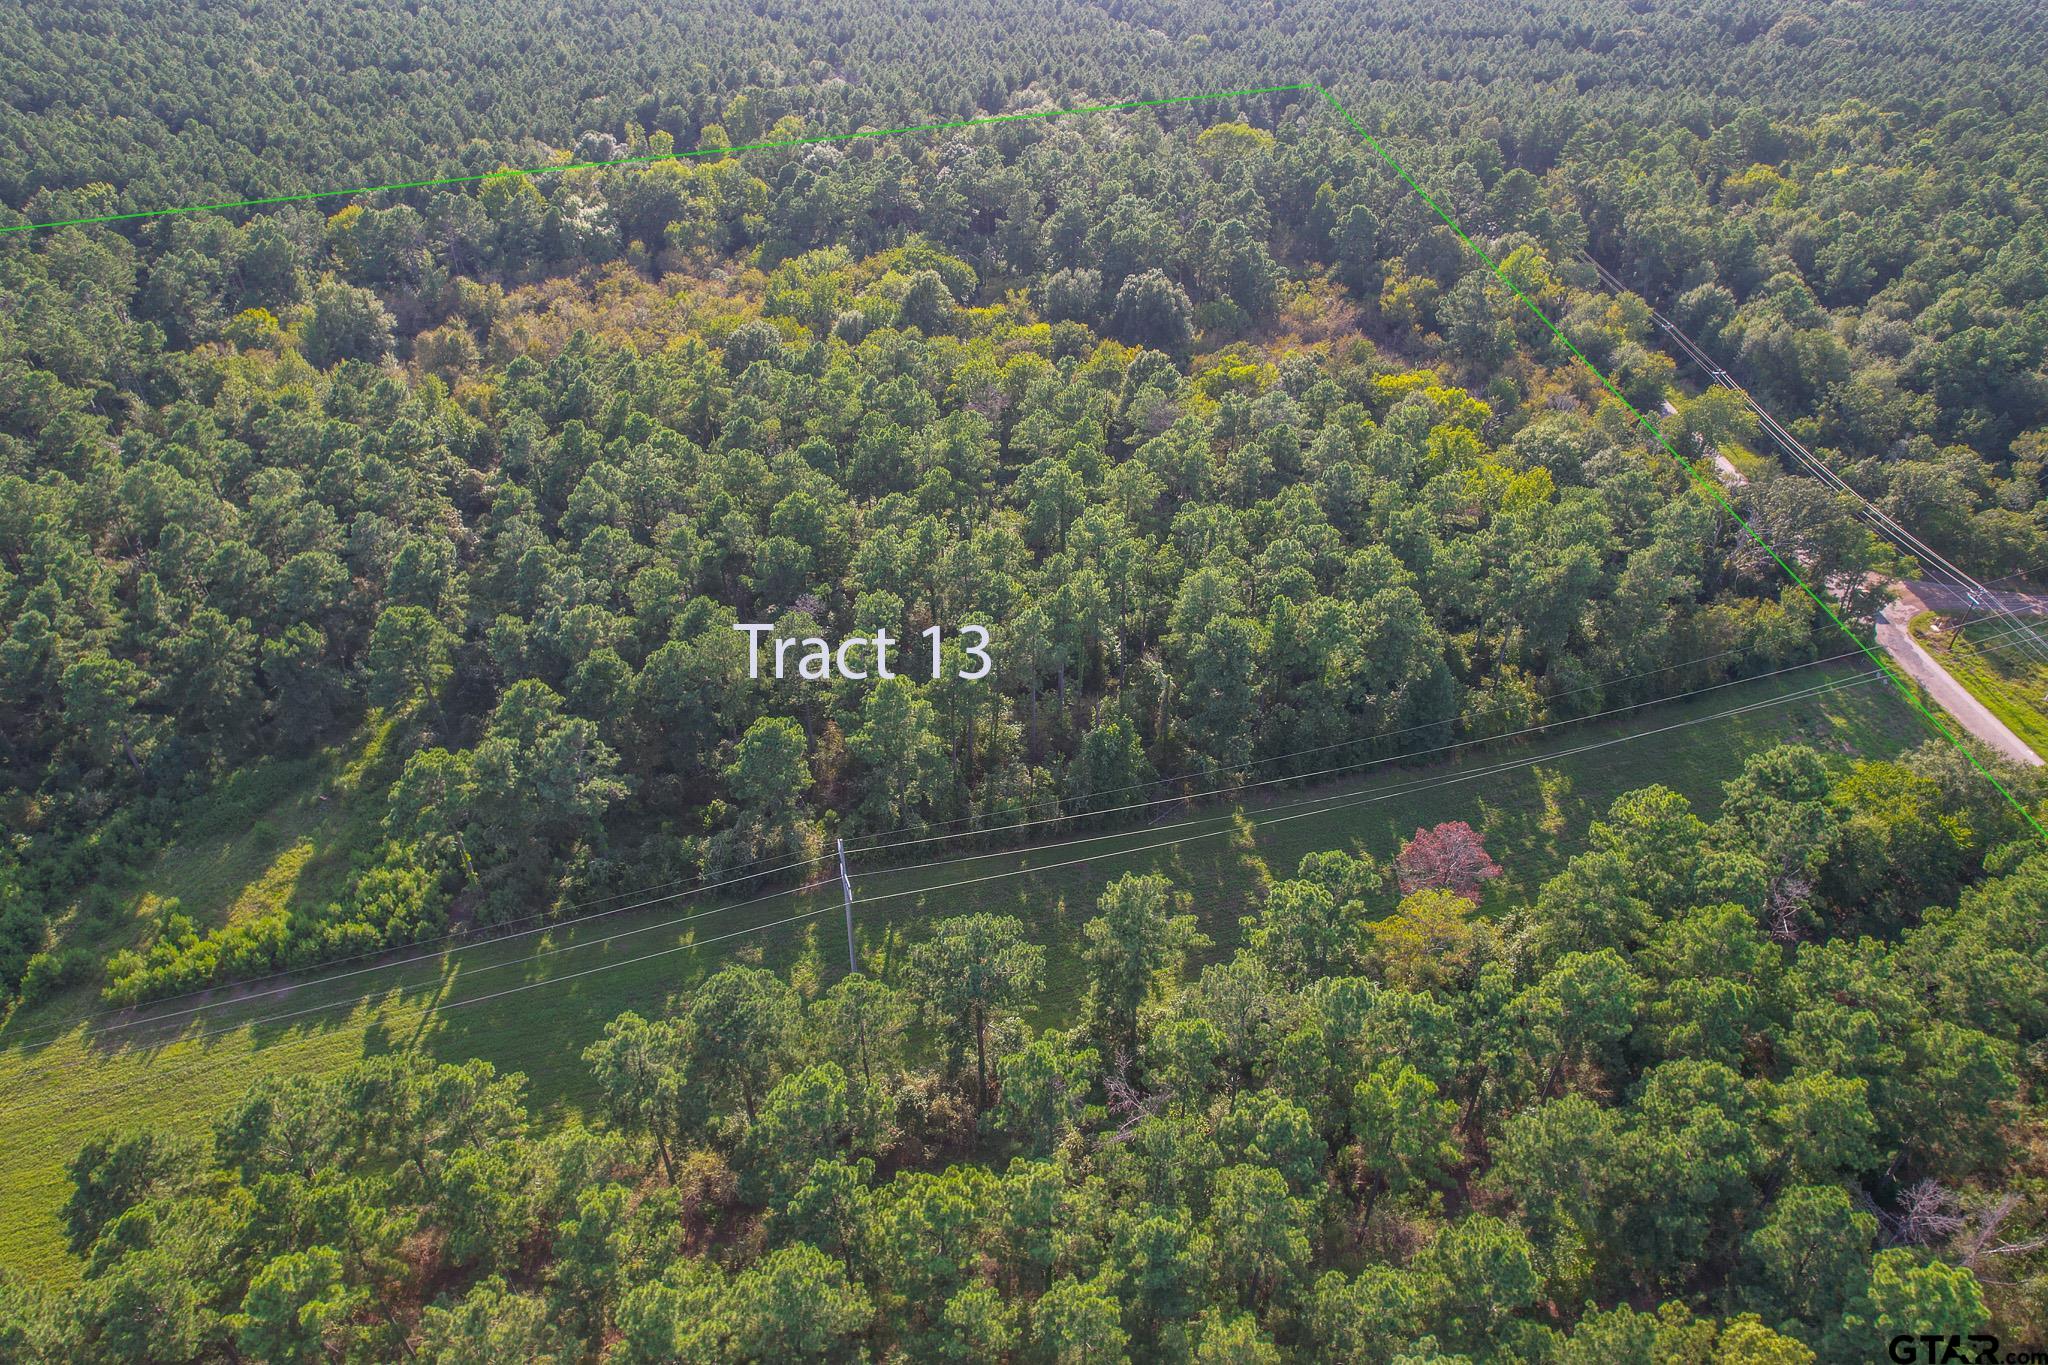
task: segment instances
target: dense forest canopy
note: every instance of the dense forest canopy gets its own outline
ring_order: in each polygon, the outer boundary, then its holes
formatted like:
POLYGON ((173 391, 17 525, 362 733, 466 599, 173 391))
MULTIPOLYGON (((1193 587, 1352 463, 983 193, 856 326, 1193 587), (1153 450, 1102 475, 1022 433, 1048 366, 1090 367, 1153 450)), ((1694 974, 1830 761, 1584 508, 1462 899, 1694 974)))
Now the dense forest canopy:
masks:
POLYGON ((44 0, 0 14, 0 142, 17 150, 0 169, 0 201, 17 208, 103 183, 111 207, 142 208, 521 166, 593 129, 619 134, 630 121, 689 146, 744 93, 763 127, 794 111, 830 130, 1001 112, 1021 98, 1115 99, 1315 80, 1432 131, 1496 116, 1518 124, 1595 114, 1631 124, 1654 92, 1658 125, 1707 129, 1746 107, 1808 115, 1858 98, 1886 104, 2013 107, 2031 104, 2048 39, 2038 8, 2021 0, 1693 5, 1646 0, 1526 0, 1519 4, 1329 3, 1066 4, 1023 14, 995 0, 943 5, 551 5, 532 0, 371 7, 346 0, 132 6, 109 0, 44 0))
POLYGON ((75 1295, 0 1284, 0 1337, 13 1359, 334 1359, 698 1361, 942 1359, 1629 1363, 1866 1361, 1896 1336, 1984 1331, 2036 1328, 2038 1242, 2019 1233, 2023 1091, 2038 1079, 2048 1011, 2043 955, 2048 856, 2016 843, 1950 906, 1975 844, 1970 777, 1943 747, 1832 776, 1815 750, 1787 745, 1753 756, 1711 826, 1666 788, 1630 792, 1530 906, 1487 920, 1439 853, 1454 843, 1485 865, 1468 826, 1422 831, 1391 867, 1332 850, 1275 879, 1236 953, 1190 977, 1189 892, 1156 874, 1107 883, 1086 924, 1086 1001, 1073 1027, 1033 1032, 1017 1019, 1045 964, 1017 919, 976 913, 942 919, 893 974, 794 984, 755 966, 727 965, 664 1018, 622 1013, 583 1054, 603 1100, 596 1126, 551 1131, 526 1104, 520 1076, 393 1053, 327 1075, 264 1079, 198 1138, 113 1133, 78 1152, 62 1222, 88 1268, 75 1295), (1827 935, 1789 952, 1763 928, 1767 905, 1810 877, 1827 935), (1866 876, 1878 865, 1924 869, 1912 883, 1866 876))
MULTIPOLYGON (((1650 461, 1598 389, 1410 199, 1325 120, 1181 128, 1109 121, 1001 127, 922 144, 808 148, 491 182, 412 207, 156 223, 164 254, 143 279, 122 236, 66 227, 14 252, 36 403, 19 408, 9 528, 25 570, 9 584, 20 824, 81 869, 152 826, 165 802, 254 755, 313 744, 373 708, 420 746, 392 791, 383 848, 322 925, 264 919, 204 938, 167 908, 146 959, 116 958, 111 999, 133 1000, 439 930, 450 909, 489 924, 557 895, 818 857, 826 836, 994 822, 1050 799, 1081 813, 1160 775, 1273 773, 1530 725, 1812 656, 1817 616, 1665 462, 1650 461), (748 679, 742 620, 798 635, 986 623, 997 629, 992 680, 784 687, 748 679), (1087 184, 1050 205, 1041 188, 1078 163, 1087 184), (101 325, 136 369, 131 379, 84 335, 101 325)), ((1575 280, 1552 207, 1501 177, 1494 215, 1514 268, 1549 278, 1586 344, 1647 407, 1670 378, 1642 314, 1575 280)), ((1874 551, 1825 501, 1793 499, 1809 558, 1832 577, 1869 569, 1874 551)))
MULTIPOLYGON (((368 183, 468 176, 459 186, 0 233, 0 987, 35 1026, 577 912, 652 885, 782 886, 820 877, 835 838, 984 848, 1111 827, 1129 806, 1486 740, 1818 661, 1854 647, 1631 418, 1671 404, 1670 439, 1743 457, 1742 512, 1859 624, 1912 565, 1825 484, 1757 457, 1749 410, 1679 370, 1647 305, 1673 315, 1861 493, 1983 577, 2047 572, 2048 22, 2022 4, 1446 4, 805 6, 34 4, 0 16, 0 227, 368 183), (214 909, 132 890, 235 783, 340 749, 378 776, 319 893, 214 909), (742 621, 828 637, 988 625, 992 674, 799 684, 749 678, 742 621), (1327 86, 1627 398, 1620 404, 1314 89, 835 142, 830 135, 1112 100, 1299 83, 1327 86)), ((1469 825, 1420 830, 1394 866, 1340 850, 1258 874, 1251 916, 1221 945, 1196 933, 1187 886, 1136 875, 1100 887, 1077 1017, 1034 1032, 1019 1011, 1044 980, 1037 925, 949 914, 875 976, 828 981, 741 965, 584 1043, 604 1111, 555 1131, 507 1075, 398 1057, 259 1084, 206 1133, 112 1132, 77 1156, 64 1226, 83 1286, 49 1293, 0 1280, 0 1355, 55 1359, 562 1359, 1857 1360, 1895 1331, 2041 1326, 2034 1093, 2048 1022, 2040 856, 2018 811, 1939 744, 1889 762, 1820 745, 1759 752, 1710 813, 1660 786, 1625 797, 1532 897, 1482 896, 1496 866, 1469 825)), ((2041 809, 2039 774, 2000 770, 2020 806, 2041 809)))

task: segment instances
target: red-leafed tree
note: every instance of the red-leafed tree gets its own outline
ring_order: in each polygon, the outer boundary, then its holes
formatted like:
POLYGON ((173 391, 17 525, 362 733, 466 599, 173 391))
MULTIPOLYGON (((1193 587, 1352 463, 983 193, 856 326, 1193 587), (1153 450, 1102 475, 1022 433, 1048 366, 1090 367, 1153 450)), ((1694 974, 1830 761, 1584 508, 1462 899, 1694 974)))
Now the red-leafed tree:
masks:
POLYGON ((1426 888, 1444 888, 1477 903, 1484 883, 1500 875, 1502 869, 1486 852, 1482 836, 1465 821, 1445 822, 1427 830, 1418 827, 1413 838, 1406 842, 1394 861, 1400 888, 1404 895, 1426 888))

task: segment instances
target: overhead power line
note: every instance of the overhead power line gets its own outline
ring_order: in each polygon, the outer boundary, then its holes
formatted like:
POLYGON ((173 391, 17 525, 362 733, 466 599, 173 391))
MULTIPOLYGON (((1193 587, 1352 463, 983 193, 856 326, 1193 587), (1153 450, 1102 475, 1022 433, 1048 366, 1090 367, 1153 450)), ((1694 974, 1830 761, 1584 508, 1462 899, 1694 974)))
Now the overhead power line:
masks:
MULTIPOLYGON (((1574 717, 1538 723, 1512 731, 1257 781, 1247 781, 1193 796, 1173 795, 1087 813, 1087 818, 1109 819, 1153 808, 1240 795, 1274 786, 1338 775, 1538 735, 1573 725, 1586 724, 1854 657, 1858 651, 1846 652, 1574 717)), ((579 918, 560 921, 342 971, 318 973, 284 985, 237 991, 231 999, 205 1002, 175 1010, 155 1010, 86 1030, 86 1041, 121 1032, 146 1031, 180 1019, 265 998, 318 989, 338 981, 394 972, 422 962, 444 960, 449 953, 482 948, 559 929, 578 929, 600 919, 683 900, 700 900, 712 891, 756 877, 748 875, 652 897, 579 918)), ((590 940, 544 949, 533 955, 470 968, 473 974, 589 946, 593 946, 805 890, 800 884, 712 909, 590 940)), ((865 851, 882 852, 1063 822, 1072 815, 1017 822, 1011 825, 901 841, 865 851)), ((997 848, 938 861, 957 862, 1014 854, 1028 850, 997 848)), ((1100 842, 1132 836, 1132 829, 1103 832, 1062 843, 1100 842)), ((40 1027, 40 1036, 54 1036, 79 1026, 78 1018, 40 1027)), ((1230 818, 1228 812, 1193 818, 1183 824, 1230 818)), ((791 867, 816 865, 830 860, 821 857, 785 865, 791 867)), ((127 1012, 117 1010, 86 1018, 109 1017, 127 1012)), ((39 1035, 31 1032, 16 1041, 39 1035)))
MULTIPOLYGON (((1710 385, 1725 388, 1739 396, 1777 447, 1800 467, 1832 490, 1853 500, 1857 514, 1882 538, 1923 564, 1938 583, 1959 589, 1973 606, 1992 611, 2016 627, 2018 643, 2038 662, 2048 663, 2048 644, 2031 624, 2004 605, 2001 595, 1961 569, 1862 492, 1794 436, 1742 385, 1674 321, 1652 306, 1651 319, 1686 357, 1706 372, 1710 385)), ((1603 282, 1617 293, 1632 293, 1621 279, 1591 255, 1585 256, 1603 282)))
MULTIPOLYGON (((1545 762, 1554 762, 1799 701, 1868 682, 1879 674, 1866 671, 1848 677, 1814 684, 1789 693, 1627 734, 1587 742, 1559 752, 1527 755, 1465 772, 1436 775, 1368 794, 1338 794, 1295 803, 1246 819, 1258 831, 1305 818, 1377 804, 1426 791, 1482 780, 1545 762)), ((463 1000, 424 1004, 399 1017, 413 1023, 460 1009, 612 971, 824 915, 835 907, 829 903, 768 923, 486 993, 463 1000)), ((1238 827, 1234 819, 1215 829, 1049 863, 1039 863, 928 886, 906 888, 863 897, 858 904, 869 905, 911 897, 929 897, 968 887, 1166 850, 1201 840, 1234 834, 1238 827)), ((229 1033, 298 1021, 336 1010, 361 1008, 358 997, 244 1020, 165 1041, 192 1046, 229 1033)), ((155 1072, 115 1083, 113 1087, 37 1093, 63 1105, 163 1082, 155 1072)), ((880 875, 904 876, 957 862, 1019 856, 1020 850, 1000 850, 891 869, 880 875)), ((318 1033, 273 1045, 263 1055, 268 1057, 322 1039, 318 1033)), ((1044 845, 1032 852, 1052 853, 1100 839, 1090 836, 1044 845)), ((31 1111, 35 1103, 0 1110, 13 1116, 31 1111)), ((762 901, 797 892, 789 891, 764 896, 762 901)))
POLYGON ((1654 418, 1638 410, 1607 373, 1593 363, 1499 261, 1477 243, 1362 123, 1328 89, 1317 87, 1322 99, 1449 230, 1508 290, 1678 464, 1682 471, 1705 496, 1718 504, 1820 610, 1890 680, 1899 698, 1993 787, 2038 837, 2048 842, 2048 829, 1919 696, 1913 684, 1876 649, 1863 640, 1822 592, 1812 584, 1743 516, 1713 473, 1701 470, 1674 445, 1654 418))
MULTIPOLYGON (((832 860, 823 854, 764 867, 767 857, 721 869, 719 877, 676 878, 634 889, 552 906, 485 927, 450 930, 439 935, 231 981, 214 983, 129 1006, 116 1006, 42 1022, 11 1036, 0 1035, 0 1044, 52 1036, 98 1020, 145 1010, 152 1021, 180 1016, 161 1012, 161 1007, 223 992, 233 998, 202 1003, 201 1008, 283 993, 345 976, 437 958, 447 951, 542 934, 571 923, 580 924, 803 869, 824 866, 832 860), (333 973, 328 969, 377 959, 353 973, 333 973), (616 901, 631 902, 589 914, 576 913, 616 901)), ((984 838, 1073 819, 1101 819, 1153 805, 1207 799, 1258 786, 1304 780, 1320 774, 1306 771, 1260 782, 1229 783, 1198 792, 1178 792, 1162 801, 1083 811, 1058 809, 1069 797, 1052 797, 1007 808, 1004 816, 1052 807, 1054 816, 993 825, 974 824, 978 817, 871 832, 850 841, 854 853, 878 854, 948 838, 984 838), (918 838, 880 844, 862 843, 914 831, 918 838), (922 832, 951 830, 965 823, 970 827, 952 834, 922 832)), ((1087 798, 1116 795, 1267 767, 1311 755, 1386 741, 1458 724, 1460 717, 1378 732, 1251 760, 1236 769, 1215 765, 1176 775, 1086 793, 1087 798)), ((1763 646, 1747 645, 1579 685, 1545 697, 1546 704, 1742 654, 1763 653, 1763 646)), ((1370 763, 1391 762, 1441 751, 1441 747, 1379 756, 1370 763)), ((1509 703, 1481 700, 1468 714, 1491 714, 1509 703)), ((1522 730, 1462 742, 1512 738, 1522 730)), ((1559 724, 1609 713, 1595 712, 1550 723, 1559 724)), ((1734 681, 1748 681, 1775 676, 1777 670, 1734 681)), ((1811 662, 1851 657, 1853 650, 1811 662)))

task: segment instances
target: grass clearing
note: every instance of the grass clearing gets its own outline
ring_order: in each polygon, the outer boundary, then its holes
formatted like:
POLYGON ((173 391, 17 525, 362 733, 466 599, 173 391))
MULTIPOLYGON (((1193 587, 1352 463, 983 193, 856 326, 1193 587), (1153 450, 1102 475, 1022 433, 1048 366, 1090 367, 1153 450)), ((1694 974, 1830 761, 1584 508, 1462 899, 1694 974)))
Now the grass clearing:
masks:
MULTIPOLYGON (((700 904, 680 898, 335 979, 291 984, 276 994, 221 1003, 197 1015, 88 1036, 82 1027, 13 1020, 0 1044, 0 1265, 40 1282, 75 1279, 55 1215, 69 1191, 62 1167, 85 1139, 108 1129, 147 1124, 198 1133, 259 1074, 330 1071, 364 1056, 411 1048, 442 1061, 481 1055, 503 1070, 525 1072, 536 1110, 563 1121, 580 1115, 590 1093, 580 1051, 622 1010, 655 1011, 727 960, 750 961, 825 982, 845 953, 834 881, 741 903, 700 904)), ((1064 1019, 1080 998, 1079 934, 1104 883, 1128 871, 1164 871, 1186 892, 1218 957, 1238 945, 1238 925, 1267 876, 1287 876, 1304 853, 1340 847, 1389 856, 1416 827, 1462 817, 1481 830, 1506 874, 1488 889, 1490 909, 1525 899, 1579 847, 1586 827, 1622 792, 1661 781, 1709 813, 1747 755, 1777 742, 1804 741, 1834 756, 1890 756, 1924 738, 1919 726, 1883 685, 1865 683, 1783 702, 1818 682, 1862 676, 1844 664, 1750 682, 1596 724, 1567 727, 1539 742, 1479 746, 1455 761, 1382 768, 1315 788, 1278 788, 1108 835, 1071 830, 1043 846, 966 855, 928 844, 918 866, 884 868, 853 859, 863 967, 888 977, 928 919, 977 910, 1020 915, 1048 950, 1047 986, 1033 1012, 1039 1025, 1064 1019)))
POLYGON ((1934 611, 1918 612, 1910 622, 1911 635, 1937 659, 1953 678, 2038 754, 2048 757, 2048 666, 2008 639, 1986 639, 2000 630, 2000 622, 1972 622, 1957 629, 1954 620, 1934 611))
MULTIPOLYGON (((175 908, 203 932, 250 919, 296 911, 316 912, 345 891, 353 856, 372 842, 402 756, 392 748, 393 726, 376 718, 342 742, 300 757, 260 759, 227 775, 182 815, 171 842, 133 868, 112 873, 55 917, 60 946, 85 946, 99 964, 118 949, 142 945, 159 919, 175 908)), ((97 971, 87 980, 34 1011, 34 1024, 96 1011, 105 976, 97 971)))
POLYGON ((176 900, 195 924, 208 928, 288 909, 313 909, 342 893, 350 854, 363 844, 382 813, 385 793, 397 774, 397 756, 389 747, 393 727, 383 722, 366 727, 347 740, 302 758, 263 762, 230 774, 185 822, 182 837, 136 876, 149 895, 176 900))
POLYGON ((1722 443, 1721 451, 1746 479, 1756 480, 1772 469, 1774 462, 1758 454, 1745 444, 1733 440, 1722 443))

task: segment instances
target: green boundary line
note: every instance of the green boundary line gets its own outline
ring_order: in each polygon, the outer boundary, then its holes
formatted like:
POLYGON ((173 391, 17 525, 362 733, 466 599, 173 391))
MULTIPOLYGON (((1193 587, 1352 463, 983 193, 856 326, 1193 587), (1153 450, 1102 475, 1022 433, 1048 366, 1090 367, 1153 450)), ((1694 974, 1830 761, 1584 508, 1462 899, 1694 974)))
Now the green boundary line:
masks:
POLYGON ((602 161, 570 163, 523 169, 503 169, 487 173, 333 190, 306 192, 242 200, 0 226, 0 234, 143 219, 198 212, 215 212, 332 198, 475 183, 507 175, 537 176, 701 157, 720 158, 736 154, 877 138, 933 133, 1062 116, 1094 114, 1285 93, 1317 92, 1319 87, 1300 84, 1118 102, 1104 105, 1038 110, 887 129, 875 129, 724 147, 710 147, 602 161))
POLYGON ((1419 198, 1423 201, 1575 358, 1591 373, 1700 487, 1705 488, 1742 529, 1868 658, 1890 679, 1903 699, 1983 776, 2042 839, 2048 840, 2048 831, 1939 716, 1921 702, 1908 681, 1898 673, 1889 660, 1862 639, 1825 598, 1773 548, 1735 506, 1718 479, 1687 460, 1669 440, 1658 423, 1631 404, 1609 377, 1583 354, 1509 273, 1469 237, 1458 222, 1435 201, 1330 91, 1314 85, 1313 90, 1419 198))
POLYGON ((1632 416, 1702 489, 1707 490, 1736 523, 1883 673, 1910 707, 1978 771, 2045 842, 2048 831, 1939 716, 1920 701, 1910 684, 1882 654, 1865 641, 1737 509, 1718 480, 1682 455, 1652 418, 1638 410, 1599 367, 1594 365, 1520 286, 1409 173, 1330 91, 1312 81, 1294 84, 1031 111, 885 129, 877 129, 592 162, 574 163, 444 178, 1 226, 0 234, 154 218, 186 213, 223 211, 332 198, 475 183, 506 175, 545 175, 699 157, 722 157, 744 153, 885 137, 926 134, 1032 120, 1290 93, 1309 93, 1321 98, 1454 234, 1632 416))

